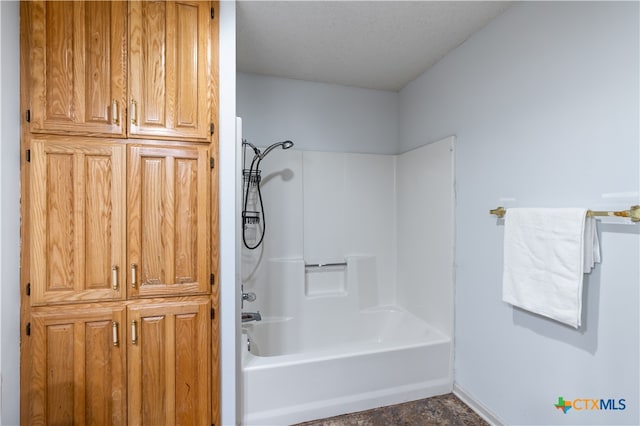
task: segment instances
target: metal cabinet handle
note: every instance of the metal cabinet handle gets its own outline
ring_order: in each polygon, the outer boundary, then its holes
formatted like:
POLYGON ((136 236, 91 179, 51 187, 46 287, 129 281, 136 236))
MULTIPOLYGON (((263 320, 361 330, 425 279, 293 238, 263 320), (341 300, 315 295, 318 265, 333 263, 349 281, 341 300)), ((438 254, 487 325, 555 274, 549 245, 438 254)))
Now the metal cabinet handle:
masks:
POLYGON ((118 285, 119 287, 118 280, 118 266, 114 266, 116 265, 112 266, 112 289, 114 290, 118 290, 118 285))
POLYGON ((137 264, 133 263, 131 265, 131 286, 132 288, 136 288, 137 286, 137 264))
POLYGON ((113 101, 112 99, 112 124, 117 125, 119 125, 120 119, 119 109, 119 105, 118 101, 114 99, 113 101))
POLYGON ((130 112, 131 118, 131 124, 137 126, 138 122, 137 115, 137 103, 136 101, 132 99, 131 102, 130 112))
POLYGON ((118 345, 119 347, 119 339, 118 326, 118 322, 114 321, 112 323, 112 336, 113 346, 117 347, 118 345))
POLYGON ((137 323, 134 319, 131 324, 131 335, 132 343, 133 345, 137 345, 138 341, 137 334, 137 323))

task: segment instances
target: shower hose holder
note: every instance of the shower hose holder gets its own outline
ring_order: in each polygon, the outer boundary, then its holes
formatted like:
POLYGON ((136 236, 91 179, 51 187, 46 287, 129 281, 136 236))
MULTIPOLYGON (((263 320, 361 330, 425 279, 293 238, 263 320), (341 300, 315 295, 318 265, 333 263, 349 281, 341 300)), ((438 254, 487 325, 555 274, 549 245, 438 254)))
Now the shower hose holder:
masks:
POLYGON ((243 221, 244 225, 256 225, 260 223, 260 212, 256 211, 243 211, 242 213, 243 221))

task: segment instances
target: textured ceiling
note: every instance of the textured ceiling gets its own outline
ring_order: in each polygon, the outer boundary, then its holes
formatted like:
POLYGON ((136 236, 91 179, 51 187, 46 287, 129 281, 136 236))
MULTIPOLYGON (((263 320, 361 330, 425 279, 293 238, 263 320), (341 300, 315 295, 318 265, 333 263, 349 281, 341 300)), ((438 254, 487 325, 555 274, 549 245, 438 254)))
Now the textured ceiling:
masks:
POLYGON ((241 1, 237 3, 237 71, 312 81, 341 84, 381 90, 399 90, 509 7, 512 2, 458 1, 241 1))

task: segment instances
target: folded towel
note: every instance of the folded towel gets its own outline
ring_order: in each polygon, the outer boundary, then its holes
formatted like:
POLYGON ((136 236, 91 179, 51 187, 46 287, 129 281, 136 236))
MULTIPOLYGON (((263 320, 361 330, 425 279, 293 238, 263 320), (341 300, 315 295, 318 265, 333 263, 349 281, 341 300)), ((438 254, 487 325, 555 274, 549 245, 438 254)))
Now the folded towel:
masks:
POLYGON ((589 273, 595 264, 600 262, 599 244, 596 230, 595 219, 586 217, 587 209, 539 209, 509 208, 505 218, 503 293, 503 300, 508 303, 578 328, 581 323, 583 273, 589 273))

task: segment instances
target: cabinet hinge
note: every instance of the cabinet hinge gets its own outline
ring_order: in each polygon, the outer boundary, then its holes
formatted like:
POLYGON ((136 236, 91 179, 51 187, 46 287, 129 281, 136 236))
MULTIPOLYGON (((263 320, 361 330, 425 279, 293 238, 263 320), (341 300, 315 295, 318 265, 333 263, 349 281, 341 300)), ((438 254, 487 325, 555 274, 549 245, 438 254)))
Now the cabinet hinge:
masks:
POLYGON ((210 285, 212 285, 213 286, 215 282, 215 276, 212 272, 210 275, 210 285))
POLYGON ((210 167, 212 170, 215 166, 215 160, 212 156, 210 159, 210 167))
POLYGON ((31 292, 31 284, 29 283, 27 283, 26 288, 26 295, 29 296, 30 296, 31 292))
POLYGON ((215 309, 213 308, 211 308, 211 319, 215 319, 215 309))
POLYGON ((26 114, 25 118, 27 122, 30 122, 31 120, 31 114, 30 109, 28 109, 26 110, 26 114))
POLYGON ((211 19, 214 19, 215 17, 215 11, 213 7, 211 7, 210 11, 211 15, 211 19))
POLYGON ((30 322, 26 324, 26 335, 29 336, 30 336, 31 332, 31 324, 30 322))
POLYGON ((32 150, 28 149, 26 151, 26 161, 29 162, 31 161, 31 151, 32 150))
POLYGON ((215 131, 215 125, 214 123, 210 123, 210 135, 213 135, 215 131))

